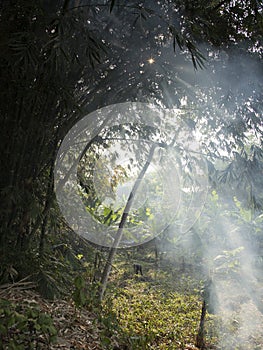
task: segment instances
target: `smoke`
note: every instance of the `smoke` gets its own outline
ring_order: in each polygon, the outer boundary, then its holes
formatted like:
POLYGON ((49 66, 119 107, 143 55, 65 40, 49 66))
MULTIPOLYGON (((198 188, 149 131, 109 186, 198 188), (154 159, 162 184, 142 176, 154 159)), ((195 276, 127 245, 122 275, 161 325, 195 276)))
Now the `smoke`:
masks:
MULTIPOLYGON (((205 209, 196 224, 192 227, 192 232, 198 234, 202 243, 196 246, 196 262, 202 257, 204 277, 208 282, 208 311, 214 313, 220 322, 216 323, 219 349, 261 349, 263 340, 263 292, 262 249, 260 237, 263 227, 262 205, 254 205, 251 198, 260 196, 262 192, 262 176, 258 170, 251 171, 253 155, 252 149, 256 146, 260 147, 262 143, 263 120, 262 87, 263 63, 241 48, 219 51, 206 47, 202 47, 208 56, 207 68, 191 74, 182 70, 179 77, 184 83, 185 89, 181 94, 186 96, 183 108, 190 111, 188 115, 195 121, 198 137, 203 146, 203 152, 212 163, 210 195, 207 200, 205 209), (236 163, 233 172, 229 172, 225 181, 219 181, 219 176, 215 177, 212 173, 221 174, 236 158, 237 153, 243 156, 242 163, 236 163), (218 187, 218 192, 212 190, 218 187)), ((193 246, 196 242, 196 234, 190 234, 179 242, 186 252, 193 252, 193 246)), ((262 159, 257 162, 258 169, 262 168, 262 159)), ((169 243, 164 249, 169 250, 169 243)), ((178 250, 173 253, 178 254, 178 250)))
MULTIPOLYGON (((226 48, 219 50, 204 45, 201 50, 207 58, 206 69, 195 71, 187 54, 175 54, 170 46, 159 47, 153 64, 147 66, 148 51, 144 51, 140 58, 131 51, 127 52, 128 58, 124 55, 122 60, 143 62, 143 67, 134 75, 140 78, 138 98, 142 101, 153 92, 151 101, 170 108, 177 107, 185 111, 185 120, 192 122, 203 148, 199 150, 210 160, 217 171, 223 170, 232 162, 235 152, 241 152, 243 148, 247 151, 251 145, 260 145, 263 130, 262 113, 262 63, 243 48, 239 47, 232 49, 226 48)), ((262 345, 263 333, 261 325, 263 324, 262 285, 263 277, 262 272, 255 262, 262 252, 253 243, 262 231, 262 218, 255 208, 251 208, 251 218, 246 220, 234 202, 234 196, 241 198, 253 184, 248 178, 245 186, 241 178, 241 185, 233 190, 230 184, 221 184, 218 194, 212 195, 213 183, 210 190, 211 196, 207 201, 206 207, 198 221, 193 227, 192 232, 197 232, 201 242, 196 249, 198 257, 203 259, 205 277, 211 282, 209 294, 209 307, 221 320, 217 328, 220 349, 260 349, 262 345)), ((196 234, 174 238, 174 242, 178 239, 185 252, 193 251, 193 247, 196 242, 196 234)), ((161 249, 167 251, 175 244, 167 242, 161 249)), ((177 232, 180 224, 179 220, 170 228, 177 232)), ((242 206, 246 208, 250 204, 242 202, 242 206)), ((174 250, 174 256, 178 256, 178 250, 174 250)), ((191 260, 191 253, 187 256, 191 260)))
MULTIPOLYGON (((203 145, 198 151, 210 160, 216 171, 224 170, 233 160, 234 152, 246 151, 253 144, 261 145, 263 128, 262 115, 262 80, 263 64, 244 47, 225 47, 219 50, 208 46, 200 46, 200 50, 207 59, 205 69, 196 71, 193 66, 190 55, 176 48, 174 52, 172 43, 164 40, 163 26, 159 22, 159 17, 147 15, 147 21, 137 21, 135 26, 128 20, 129 26, 123 25, 118 12, 114 12, 109 16, 109 11, 100 9, 97 21, 88 22, 91 30, 101 28, 104 36, 103 40, 109 43, 109 57, 100 67, 100 75, 95 85, 90 87, 90 94, 95 101, 93 106, 89 100, 88 110, 93 110, 104 105, 126 101, 152 102, 157 106, 172 108, 181 108, 184 112, 185 121, 198 134, 198 143, 203 145)), ((262 217, 256 208, 251 208, 251 218, 246 218, 244 210, 246 204, 242 202, 243 213, 235 204, 234 197, 241 198, 253 186, 252 179, 248 178, 244 187, 245 180, 233 190, 230 184, 222 184, 218 192, 212 192, 214 184, 211 183, 210 196, 207 200, 205 209, 197 222, 193 212, 189 213, 186 221, 190 222, 187 229, 194 225, 192 232, 196 232, 180 242, 186 251, 192 249, 198 236, 198 255, 205 263, 204 269, 206 276, 210 281, 210 309, 222 318, 222 323, 218 330, 220 341, 220 348, 225 349, 239 348, 250 349, 260 348, 259 338, 263 336, 260 326, 262 322, 262 272, 255 262, 261 253, 257 246, 253 245, 253 241, 259 242, 258 235, 262 233, 262 217)), ((179 213, 173 228, 176 233, 183 213, 190 204, 200 215, 200 201, 196 191, 193 201, 182 188, 183 208, 179 213)), ((101 230, 96 226, 94 230, 94 235, 97 243, 97 233, 101 230)), ((173 24, 179 21, 175 12, 173 24)), ((90 222, 84 222, 83 227, 87 227, 90 222)), ((204 199, 202 194, 201 202, 203 206, 204 199)), ((116 120, 121 124, 123 120, 116 120)))
POLYGON ((209 286, 207 287, 208 311, 214 313, 219 317, 221 321, 218 325, 217 331, 219 339, 219 349, 230 349, 234 348, 243 349, 259 349, 262 344, 263 331, 261 326, 263 321, 263 303, 262 272, 259 266, 255 262, 258 253, 252 243, 253 236, 262 226, 262 222, 255 226, 253 220, 249 221, 242 220, 242 216, 235 209, 228 199, 218 197, 215 191, 214 191, 204 212, 195 228, 198 231, 203 243, 203 258, 205 262, 204 269, 205 275, 209 282, 209 286))
MULTIPOLYGON (((258 341, 262 341, 263 332, 261 327, 263 319, 262 314, 262 290, 260 293, 260 283, 255 274, 251 262, 253 258, 253 252, 250 252, 246 246, 243 251, 243 252, 238 271, 232 273, 233 276, 225 276, 225 278, 215 277, 214 282, 218 297, 218 312, 223 319, 225 324, 229 326, 231 323, 235 322, 235 330, 229 332, 227 342, 231 341, 232 345, 239 345, 250 344, 250 347, 254 348, 258 341)), ((222 348, 227 346, 223 333, 221 339, 222 348)), ((231 237, 228 238, 231 242, 231 237)))
MULTIPOLYGON (((263 276, 261 268, 256 262, 261 253, 259 245, 259 236, 262 231, 262 209, 253 207, 253 203, 248 200, 244 200, 244 193, 262 190, 262 187, 255 188, 253 178, 243 174, 245 167, 240 169, 240 178, 232 179, 232 184, 222 183, 219 187, 219 194, 214 193, 207 205, 199 227, 199 232, 204 244, 204 258, 210 266, 207 277, 212 280, 211 300, 212 308, 222 319, 222 325, 218 330, 220 342, 220 349, 258 349, 262 347, 263 332, 262 328, 263 320, 263 290, 262 286, 263 276), (242 204, 236 198, 243 198, 242 204)), ((249 158, 249 149, 251 145, 259 145, 262 138, 262 63, 240 47, 233 50, 214 53, 218 58, 218 62, 214 61, 207 71, 197 73, 197 79, 203 90, 209 88, 212 93, 203 103, 200 108, 209 121, 208 110, 215 115, 213 120, 208 138, 204 137, 204 142, 209 146, 208 140, 214 142, 224 156, 226 162, 214 161, 215 166, 219 172, 233 162, 233 153, 246 151, 249 158), (216 140, 221 135, 221 141, 216 140)))
MULTIPOLYGON (((154 56, 150 50, 132 50, 137 44, 131 41, 130 49, 122 54, 122 60, 113 72, 108 74, 108 80, 115 85, 120 81, 110 74, 125 70, 129 76, 127 91, 131 91, 130 100, 137 99, 143 102, 147 99, 161 106, 181 108, 185 113, 185 120, 194 126, 202 148, 200 152, 209 159, 218 171, 226 168, 233 159, 233 154, 254 144, 260 145, 262 129, 262 63, 243 48, 216 50, 204 45, 201 50, 207 58, 206 69, 195 71, 187 54, 175 54, 170 46, 163 45, 154 56), (129 66, 129 62, 137 62, 137 68, 129 66), (150 65, 146 62, 152 56, 155 61, 150 65), (133 84, 133 90, 128 89, 133 84)), ((203 259, 205 277, 211 282, 209 293, 209 310, 214 312, 220 319, 217 329, 220 349, 260 349, 262 345, 263 331, 261 326, 263 322, 262 288, 263 274, 254 262, 260 253, 252 243, 258 233, 262 231, 262 219, 255 223, 255 218, 261 214, 252 209, 251 219, 246 221, 234 203, 234 196, 240 199, 249 187, 227 191, 232 186, 222 184, 218 194, 212 194, 213 184, 211 184, 211 198, 208 198, 206 208, 192 230, 198 233, 201 242, 198 246, 198 256, 203 259)), ((190 251, 195 243, 196 235, 189 235, 184 241, 180 239, 180 244, 184 247, 184 251, 190 251)), ((176 233, 181 222, 176 221, 173 228, 176 233)), ((163 247, 164 251, 169 249, 169 243, 163 247)), ((112 93, 117 90, 113 88, 112 93)))

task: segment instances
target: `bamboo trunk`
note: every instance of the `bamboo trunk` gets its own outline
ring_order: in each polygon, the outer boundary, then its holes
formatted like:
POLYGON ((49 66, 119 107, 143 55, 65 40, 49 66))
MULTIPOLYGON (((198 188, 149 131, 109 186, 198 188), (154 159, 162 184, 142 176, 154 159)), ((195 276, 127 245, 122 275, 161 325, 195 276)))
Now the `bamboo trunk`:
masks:
POLYGON ((99 289, 99 296, 100 300, 102 300, 105 292, 112 265, 120 242, 122 238, 124 226, 125 226, 129 213, 137 191, 146 172, 152 160, 154 153, 154 151, 158 144, 152 144, 147 160, 142 169, 137 179, 134 184, 129 196, 123 213, 121 219, 113 245, 110 250, 108 258, 102 274, 101 283, 99 289))

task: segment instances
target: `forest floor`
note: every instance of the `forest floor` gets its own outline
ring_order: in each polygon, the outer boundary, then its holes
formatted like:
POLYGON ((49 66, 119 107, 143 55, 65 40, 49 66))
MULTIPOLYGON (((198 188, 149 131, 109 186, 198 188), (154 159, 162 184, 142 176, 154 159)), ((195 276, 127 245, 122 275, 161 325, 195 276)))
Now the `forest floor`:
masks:
MULTIPOLYGON (((167 350, 177 349, 184 350, 199 350, 194 344, 199 327, 202 303, 201 291, 203 282, 200 277, 194 279, 195 272, 181 274, 175 269, 169 269, 159 272, 149 266, 144 276, 134 275, 130 266, 120 265, 112 274, 105 300, 101 308, 90 305, 78 309, 70 296, 64 299, 48 300, 39 295, 29 283, 0 286, 0 349, 7 350, 47 349, 104 350, 152 349, 167 350), (43 321, 41 314, 50 315, 56 332, 52 333, 53 329, 49 320, 43 321), (2 300, 8 301, 11 305, 1 304, 2 300), (34 313, 28 313, 28 309, 39 310, 34 313), (51 343, 51 338, 46 335, 53 335, 55 341, 51 343), (20 320, 21 315, 26 315, 27 319, 20 320), (5 324, 6 317, 9 321, 5 324), (10 345, 14 339, 14 345, 10 345)), ((263 317, 250 300, 234 294, 227 302, 227 309, 220 316, 206 314, 205 335, 206 349, 245 350, 259 350, 263 348, 263 333, 262 329, 263 317)), ((221 288, 226 289, 227 284, 221 288)))
MULTIPOLYGON (((33 290, 20 288, 19 285, 17 287, 2 289, 0 296, 1 299, 5 299, 21 307, 28 308, 26 307, 36 308, 52 317, 57 332, 56 341, 52 344, 48 344, 47 339, 40 333, 34 340, 34 344, 31 343, 28 348, 23 344, 26 347, 20 349, 56 349, 97 350, 102 350, 100 338, 100 329, 97 319, 97 315, 83 308, 81 311, 77 310, 76 309, 73 302, 68 300, 58 300, 52 301, 45 299, 33 290)), ((0 342, 0 349, 6 350, 11 348, 8 345, 1 347, 1 339, 0 342)), ((12 338, 12 334, 10 334, 10 338, 12 338)))

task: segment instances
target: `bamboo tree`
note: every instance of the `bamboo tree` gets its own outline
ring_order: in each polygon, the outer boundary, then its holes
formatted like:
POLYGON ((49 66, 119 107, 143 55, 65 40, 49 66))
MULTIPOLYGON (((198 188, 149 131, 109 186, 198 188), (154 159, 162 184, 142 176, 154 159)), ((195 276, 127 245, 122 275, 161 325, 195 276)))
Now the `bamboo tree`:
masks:
MULTIPOLYGON (((107 124, 110 118, 110 116, 109 115, 97 129, 95 135, 87 144, 81 153, 81 154, 73 163, 69 170, 65 175, 65 177, 60 180, 56 188, 56 191, 60 191, 66 183, 68 180, 70 176, 78 164, 80 160, 84 157, 85 153, 89 150, 90 146, 95 142, 98 136, 98 135, 104 128, 107 124)), ((41 224, 43 220, 45 221, 50 209, 52 204, 52 200, 48 200, 44 207, 43 211, 38 216, 32 229, 29 236, 33 236, 36 232, 41 224)), ((53 174, 54 166, 54 162, 52 165, 52 176, 53 174)), ((54 186, 52 186, 52 191, 50 195, 53 195, 53 192, 54 186)), ((55 158, 54 161, 55 163, 55 158)), ((53 180, 53 175, 52 178, 53 180)))
POLYGON ((158 145, 156 143, 151 146, 148 157, 139 175, 134 184, 127 201, 121 219, 113 244, 109 252, 108 258, 104 268, 99 289, 99 296, 100 300, 102 300, 105 292, 108 280, 111 270, 112 266, 118 247, 123 235, 123 231, 130 211, 136 194, 138 190, 142 180, 152 160, 155 150, 158 145))

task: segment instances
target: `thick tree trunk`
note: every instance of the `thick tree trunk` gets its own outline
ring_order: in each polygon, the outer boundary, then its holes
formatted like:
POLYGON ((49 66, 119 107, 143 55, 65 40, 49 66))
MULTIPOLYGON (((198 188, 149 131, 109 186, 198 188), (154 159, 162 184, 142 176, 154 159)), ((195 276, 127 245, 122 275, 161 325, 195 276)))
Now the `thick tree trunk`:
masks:
POLYGON ((146 172, 152 160, 154 153, 154 151, 158 144, 153 144, 150 150, 147 160, 134 184, 131 192, 129 196, 123 213, 121 219, 115 239, 112 247, 111 247, 107 261, 103 271, 99 292, 99 296, 100 300, 102 300, 105 292, 112 265, 120 242, 123 234, 123 230, 127 220, 129 213, 137 191, 146 172))
POLYGON ((54 161, 53 161, 50 169, 49 180, 46 196, 45 206, 44 207, 44 211, 46 211, 46 215, 44 216, 41 228, 40 240, 39 245, 39 253, 42 258, 44 251, 44 245, 46 230, 47 225, 48 221, 48 210, 51 206, 53 194, 54 185, 53 178, 54 165, 54 161))
MULTIPOLYGON (((63 179, 62 178, 58 184, 57 183, 56 191, 60 191, 66 183, 71 175, 73 170, 75 169, 79 162, 83 157, 90 147, 96 140, 98 136, 98 135, 104 128, 107 124, 110 119, 109 115, 97 129, 96 131, 96 135, 89 141, 81 153, 80 157, 77 158, 73 163, 71 167, 63 179)), ((50 200, 44 208, 42 213, 38 216, 30 233, 30 236, 33 236, 36 232, 40 226, 41 224, 48 214, 52 204, 52 200, 50 200)), ((54 164, 52 165, 53 169, 54 169, 54 164)))

